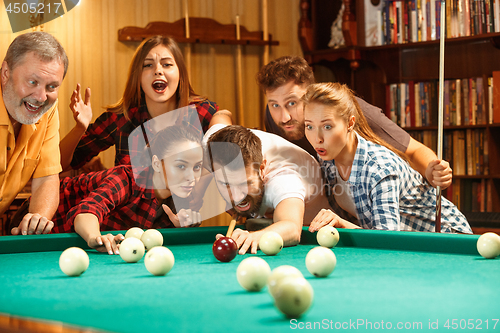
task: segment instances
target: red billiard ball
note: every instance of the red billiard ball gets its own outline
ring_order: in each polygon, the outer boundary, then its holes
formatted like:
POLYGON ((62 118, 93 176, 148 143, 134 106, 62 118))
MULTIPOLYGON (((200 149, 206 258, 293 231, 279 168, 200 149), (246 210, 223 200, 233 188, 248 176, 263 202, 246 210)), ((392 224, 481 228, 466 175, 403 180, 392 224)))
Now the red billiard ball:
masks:
POLYGON ((236 242, 232 238, 228 237, 222 237, 214 242, 212 249, 214 255, 216 259, 222 262, 229 262, 235 258, 237 254, 238 248, 236 242))

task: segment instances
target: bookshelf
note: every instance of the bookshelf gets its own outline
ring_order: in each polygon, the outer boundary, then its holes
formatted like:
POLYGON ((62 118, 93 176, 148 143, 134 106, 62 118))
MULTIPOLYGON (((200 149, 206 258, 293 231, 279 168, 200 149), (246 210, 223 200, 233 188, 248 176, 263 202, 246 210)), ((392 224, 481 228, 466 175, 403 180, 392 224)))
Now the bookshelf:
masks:
MULTIPOLYGON (((336 80, 347 84, 368 102, 379 107, 388 112, 387 90, 391 85, 410 84, 421 82, 437 82, 439 71, 439 40, 416 41, 373 46, 367 46, 365 27, 366 16, 364 10, 371 3, 380 7, 384 2, 357 0, 302 0, 300 4, 301 18, 299 25, 299 36, 305 59, 315 68, 331 71, 336 80), (343 33, 352 37, 346 38, 346 46, 336 49, 329 48, 330 28, 342 1, 349 13, 343 17, 349 21, 343 25, 343 33)), ((458 187, 454 198, 453 188, 444 194, 459 206, 466 213, 500 212, 500 81, 497 85, 498 93, 492 89, 488 90, 488 79, 500 71, 500 32, 489 32, 451 38, 445 40, 445 79, 451 81, 475 78, 482 78, 484 91, 483 100, 486 108, 496 98, 499 103, 493 103, 495 118, 487 112, 483 121, 472 123, 452 123, 444 127, 444 136, 463 138, 465 150, 457 158, 467 160, 467 144, 475 146, 476 134, 487 146, 487 158, 482 157, 481 172, 468 173, 467 164, 464 165, 465 170, 454 175, 454 187, 458 187), (483 206, 479 203, 462 204, 465 199, 483 196, 483 206), (473 141, 467 141, 467 135, 474 137, 473 141), (483 184, 485 188, 479 190, 477 184, 483 184)), ((417 126, 413 123, 401 124, 411 135, 425 141, 432 147, 432 135, 426 140, 422 139, 426 133, 437 133, 437 126, 433 122, 417 126)), ((456 154, 459 149, 451 149, 445 145, 443 153, 456 154)), ((437 111, 437 98, 433 105, 437 111)), ((429 106, 433 113, 434 107, 429 106)))

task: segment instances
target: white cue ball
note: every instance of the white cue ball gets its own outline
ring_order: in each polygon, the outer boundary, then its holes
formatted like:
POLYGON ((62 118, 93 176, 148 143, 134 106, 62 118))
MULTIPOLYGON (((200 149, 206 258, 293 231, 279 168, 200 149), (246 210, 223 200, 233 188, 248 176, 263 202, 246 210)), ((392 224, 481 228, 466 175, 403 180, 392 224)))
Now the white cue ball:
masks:
POLYGON ((238 266, 236 274, 238 282, 242 287, 248 291, 259 291, 266 286, 269 277, 271 273, 271 269, 267 262, 263 259, 259 257, 249 257, 241 261, 241 262, 238 266))
POLYGON ((128 229, 124 237, 127 238, 133 237, 138 239, 140 240, 144 232, 144 230, 140 228, 136 227, 131 227, 133 228, 128 229))
POLYGON ((141 237, 141 241, 142 241, 145 247, 146 251, 148 251, 151 249, 156 246, 162 246, 163 244, 163 237, 161 233, 158 230, 154 229, 149 229, 145 231, 141 237))
POLYGON ((302 277, 292 276, 283 278, 277 289, 275 299, 275 306, 288 317, 293 318, 299 317, 308 310, 312 303, 314 295, 313 289, 307 280, 302 277))
POLYGON ((272 231, 267 231, 269 232, 264 233, 260 239, 259 242, 259 247, 261 251, 267 255, 275 255, 279 253, 283 247, 283 240, 281 236, 276 232, 272 231))
POLYGON ((339 233, 335 227, 328 225, 323 227, 318 231, 316 236, 318 244, 325 247, 331 248, 336 246, 339 240, 339 233))
POLYGON ((477 242, 477 249, 480 255, 488 259, 492 259, 500 255, 500 236, 492 232, 483 233, 479 238, 477 242))
POLYGON ((174 256, 170 249, 166 247, 162 246, 156 246, 147 252, 144 261, 147 270, 152 274, 158 276, 162 276, 167 274, 172 268, 174 266, 175 260, 174 256))
POLYGON ((307 255, 305 260, 308 271, 313 275, 317 277, 326 277, 331 274, 334 270, 337 262, 336 257, 332 250, 328 248, 321 246, 317 246, 310 250, 307 255))
POLYGON ((120 244, 119 251, 120 257, 125 261, 129 263, 133 263, 137 262, 144 256, 145 250, 144 244, 139 239, 132 237, 124 239, 120 244))
POLYGON ((272 297, 275 297, 275 292, 276 294, 277 287, 282 279, 289 276, 303 277, 303 274, 296 267, 288 265, 283 265, 278 267, 277 267, 272 270, 267 282, 268 286, 268 290, 272 297))
POLYGON ((63 251, 59 259, 59 264, 60 268, 66 275, 71 276, 78 276, 85 272, 89 265, 89 258, 87 253, 83 249, 76 247, 71 247, 63 251))

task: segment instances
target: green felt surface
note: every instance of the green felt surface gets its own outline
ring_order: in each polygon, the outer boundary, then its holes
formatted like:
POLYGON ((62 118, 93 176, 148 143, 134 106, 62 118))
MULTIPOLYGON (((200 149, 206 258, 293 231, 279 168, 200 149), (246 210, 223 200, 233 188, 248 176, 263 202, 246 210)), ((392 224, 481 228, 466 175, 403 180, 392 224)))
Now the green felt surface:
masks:
MULTIPOLYGON (((58 259, 62 250, 26 253, 9 253, 0 255, 0 312, 21 316, 61 321, 71 324, 116 332, 225 332, 283 332, 315 325, 318 329, 345 330, 372 331, 389 328, 396 329, 399 322, 405 331, 431 331, 429 325, 438 322, 439 331, 451 331, 444 327, 446 320, 456 319, 456 323, 472 319, 475 326, 486 331, 486 319, 490 330, 500 316, 500 300, 498 293, 500 282, 500 259, 486 260, 475 253, 455 254, 453 249, 461 253, 477 240, 476 236, 447 235, 419 234, 360 231, 341 231, 342 245, 333 249, 338 261, 335 271, 327 278, 314 278, 305 267, 305 255, 314 245, 314 235, 303 235, 304 244, 283 249, 276 257, 262 256, 272 268, 286 264, 298 267, 314 288, 314 303, 308 312, 296 321, 291 321, 277 311, 267 290, 254 293, 247 292, 240 287, 236 279, 236 270, 239 262, 250 255, 238 256, 231 263, 220 263, 212 255, 211 242, 214 233, 221 229, 201 230, 196 235, 177 232, 165 234, 176 260, 173 270, 162 278, 149 275, 142 260, 134 264, 124 263, 119 256, 112 256, 89 250, 90 267, 82 276, 74 278, 67 277, 59 270, 58 259), (414 247, 419 243, 431 245, 420 245, 423 251, 415 251, 414 247), (453 245, 438 247, 434 241, 453 245), (403 325, 412 325, 413 329, 405 329, 403 325), (410 251, 400 248, 405 244, 410 251)), ((57 235, 43 238, 54 247, 62 241, 57 235)), ((500 331, 500 323, 495 330, 500 331)))

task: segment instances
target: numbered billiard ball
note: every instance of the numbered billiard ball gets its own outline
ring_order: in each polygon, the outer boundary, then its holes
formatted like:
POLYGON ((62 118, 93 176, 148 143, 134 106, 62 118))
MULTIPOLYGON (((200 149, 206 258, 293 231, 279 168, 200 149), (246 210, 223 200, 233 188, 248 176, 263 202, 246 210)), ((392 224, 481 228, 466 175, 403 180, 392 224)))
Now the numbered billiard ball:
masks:
POLYGON ((296 267, 288 265, 282 265, 275 268, 271 271, 271 275, 269 276, 267 286, 268 284, 268 290, 272 297, 275 297, 276 291, 280 281, 286 277, 290 276, 301 277, 303 278, 303 274, 296 267))
POLYGON ((167 274, 171 270, 174 265, 175 261, 174 255, 172 254, 171 250, 166 247, 162 246, 157 246, 148 251, 144 260, 147 270, 152 274, 157 276, 161 276, 167 274))
POLYGON ((134 237, 130 237, 125 239, 120 243, 119 250, 120 257, 125 261, 129 263, 133 263, 137 262, 144 256, 145 250, 144 243, 143 245, 142 241, 134 237))
POLYGON ((339 233, 337 229, 332 226, 328 225, 323 227, 318 231, 316 236, 318 244, 325 247, 331 248, 336 246, 339 240, 339 233))
POLYGON ((237 254, 238 248, 237 244, 232 238, 228 237, 222 237, 218 239, 213 243, 212 251, 216 259, 222 262, 229 262, 235 258, 237 254))
POLYGON ((60 268, 66 275, 71 276, 79 276, 88 269, 89 263, 89 258, 87 253, 83 249, 76 247, 71 247, 63 251, 59 259, 59 264, 60 268))
POLYGON ((480 255, 488 259, 492 259, 497 257, 500 253, 500 236, 492 232, 483 233, 479 238, 477 242, 477 249, 480 255))
POLYGON ((262 235, 259 241, 259 247, 261 251, 267 255, 275 255, 279 253, 283 247, 283 240, 281 236, 276 232, 272 231, 268 231, 262 235))
POLYGON ((285 315, 290 318, 297 318, 299 317, 308 310, 312 303, 314 295, 313 289, 309 283, 305 278, 296 276, 290 276, 282 279, 277 288, 275 298, 275 306, 285 315))
POLYGON ((248 257, 241 261, 241 262, 238 266, 236 275, 239 283, 243 288, 249 291, 259 291, 266 286, 269 275, 270 277, 271 271, 270 267, 265 260, 259 257, 248 257))
POLYGON ((141 238, 140 238, 143 243, 145 247, 145 250, 148 251, 154 247, 157 246, 162 246, 163 244, 163 237, 161 233, 158 230, 154 229, 148 229, 142 234, 141 238))
POLYGON ((140 240, 144 232, 144 230, 140 228, 136 227, 131 227, 133 228, 128 229, 126 233, 125 234, 125 238, 129 238, 132 237, 136 238, 140 240))
POLYGON ((331 249, 321 246, 317 246, 309 251, 307 255, 305 260, 308 271, 313 275, 317 277, 326 277, 332 273, 336 266, 337 261, 335 255, 331 249))

